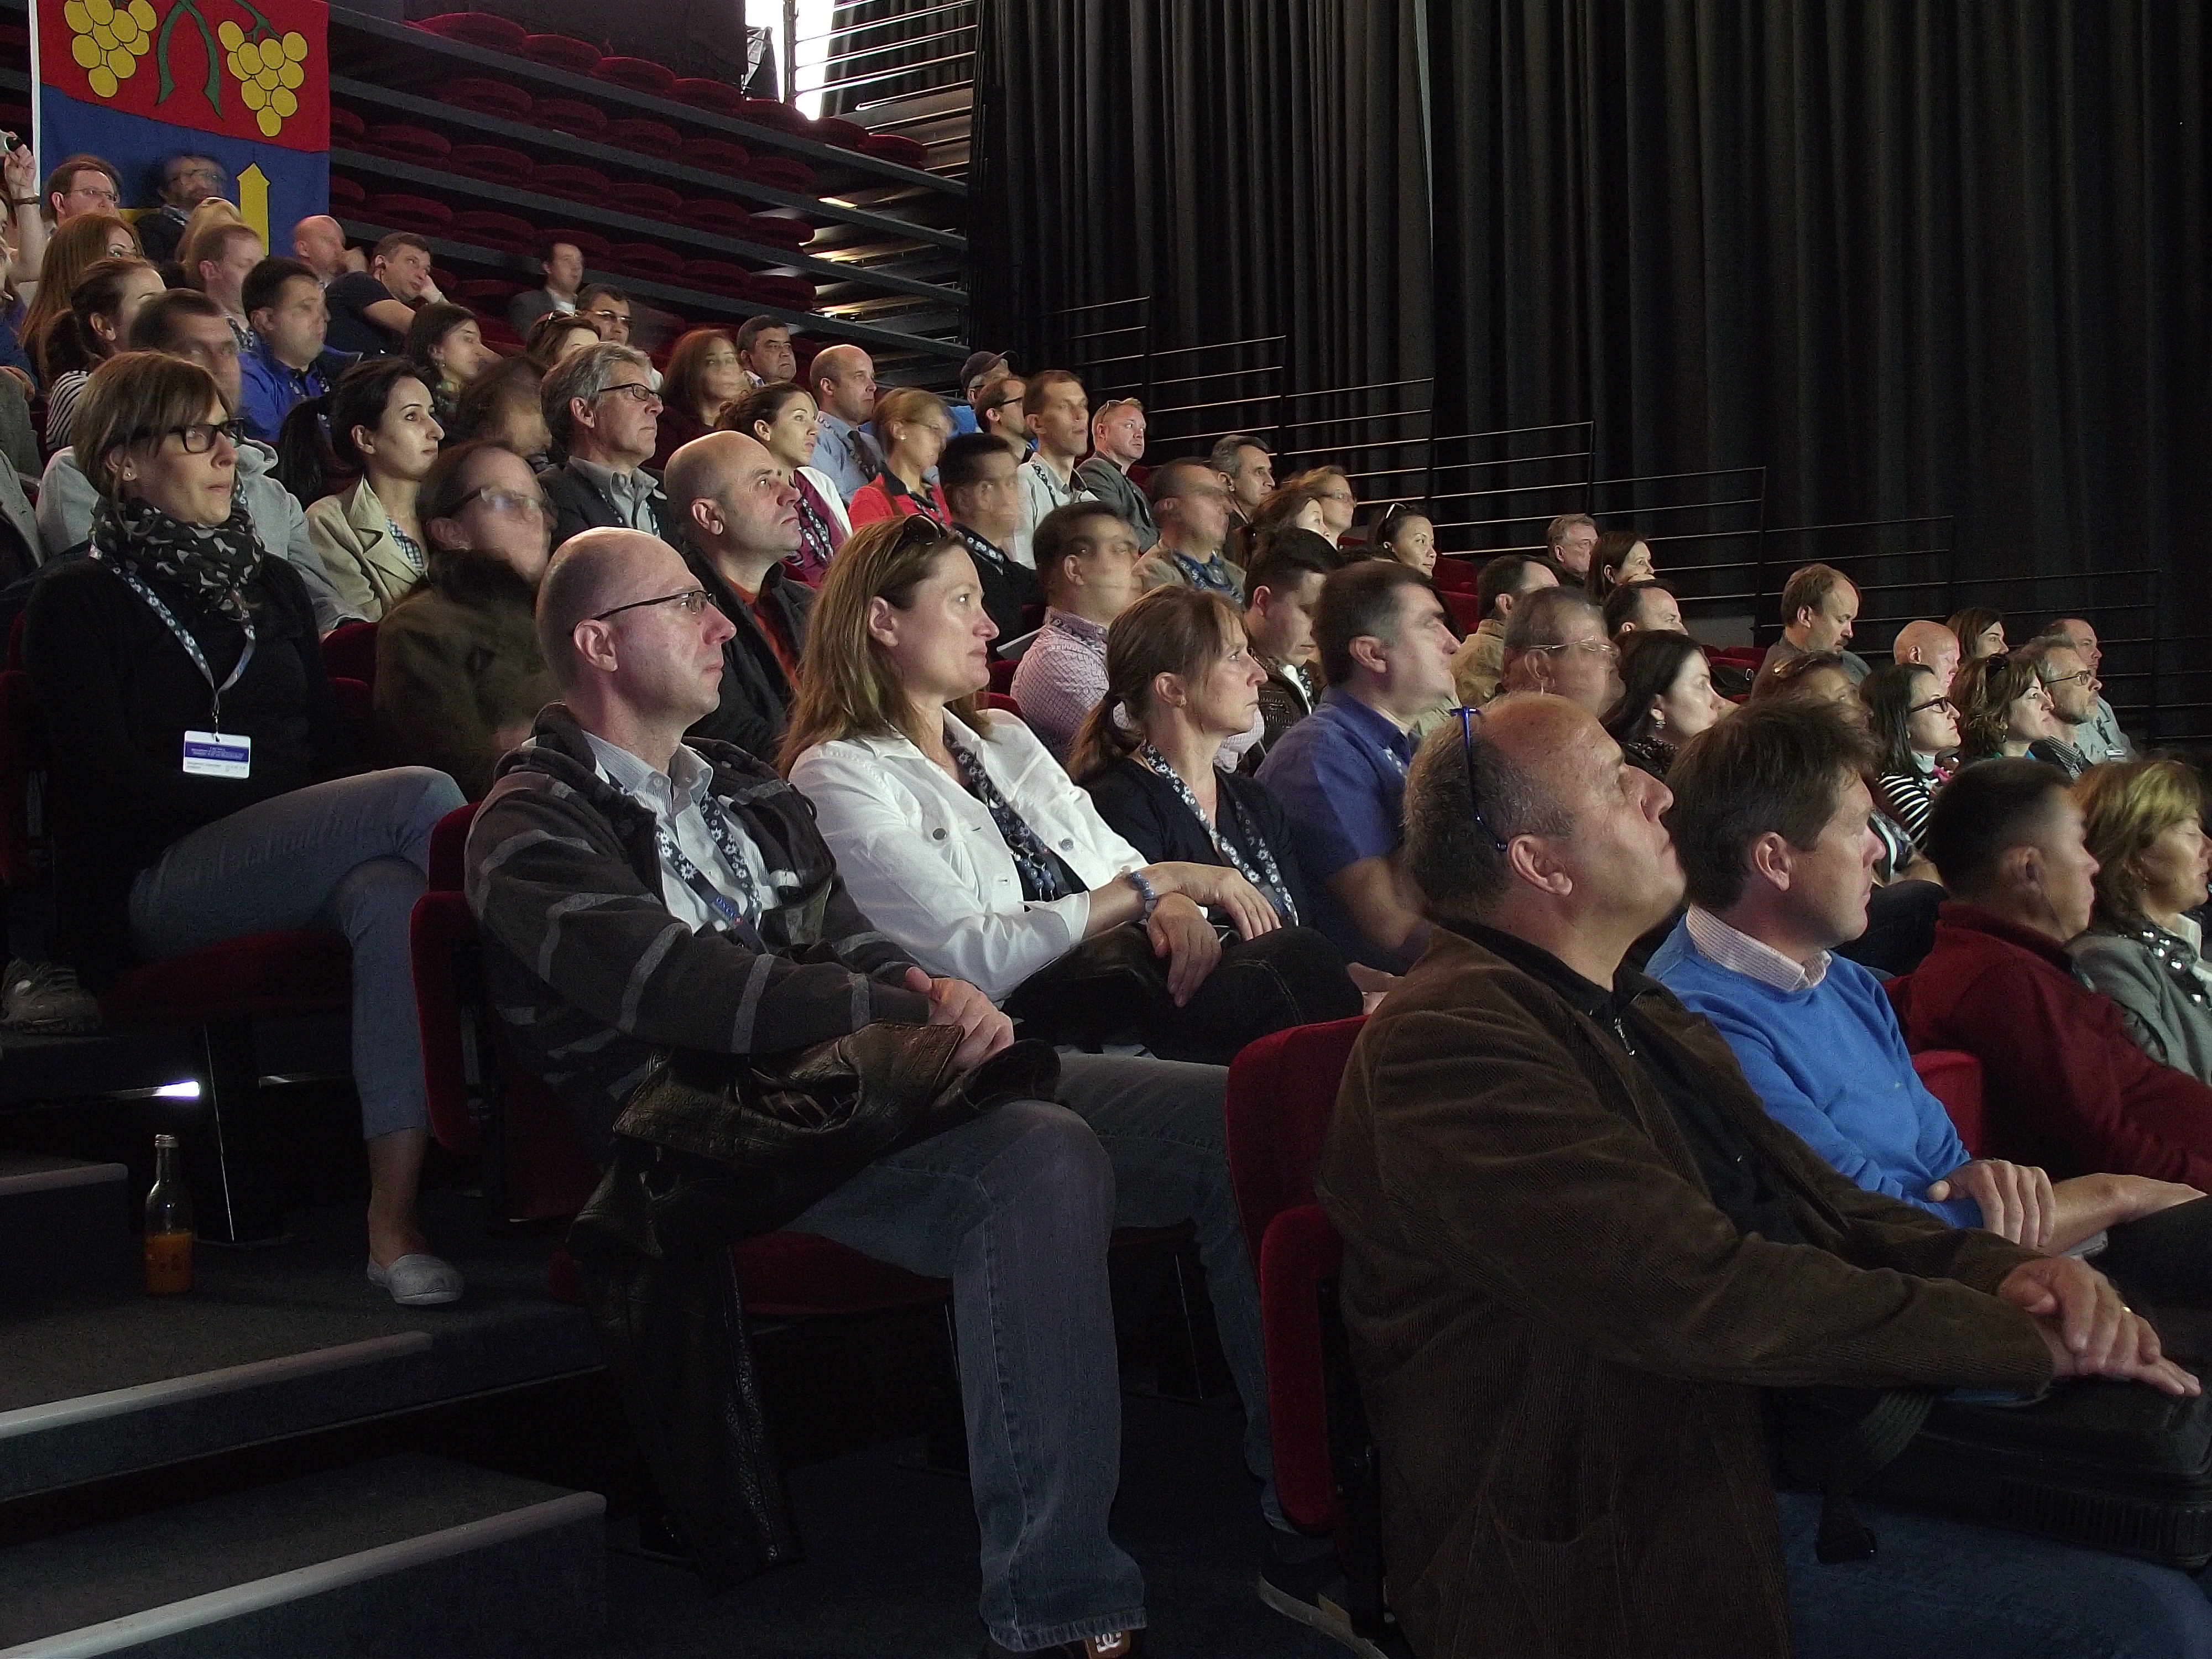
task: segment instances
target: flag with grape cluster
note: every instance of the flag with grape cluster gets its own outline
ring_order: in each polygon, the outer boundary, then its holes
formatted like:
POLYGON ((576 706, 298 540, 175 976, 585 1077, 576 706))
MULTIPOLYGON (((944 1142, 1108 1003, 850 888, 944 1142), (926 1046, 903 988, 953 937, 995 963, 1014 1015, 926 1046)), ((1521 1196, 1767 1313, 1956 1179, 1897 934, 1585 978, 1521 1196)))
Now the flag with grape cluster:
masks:
POLYGON ((107 160, 122 173, 125 209, 158 209, 162 163, 179 153, 206 155, 222 163, 235 185, 231 199, 276 252, 289 252, 289 229, 300 218, 327 210, 329 134, 327 9, 322 0, 36 0, 32 9, 37 152, 41 174, 66 156, 86 152, 107 160))

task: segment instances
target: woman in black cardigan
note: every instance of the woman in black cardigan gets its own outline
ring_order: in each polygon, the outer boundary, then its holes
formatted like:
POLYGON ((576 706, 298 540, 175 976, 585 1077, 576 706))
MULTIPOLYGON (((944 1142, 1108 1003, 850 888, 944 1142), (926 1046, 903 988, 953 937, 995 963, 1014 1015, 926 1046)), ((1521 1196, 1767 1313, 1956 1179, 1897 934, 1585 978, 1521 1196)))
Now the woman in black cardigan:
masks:
POLYGON ((88 556, 48 568, 26 609, 24 646, 36 705, 52 751, 63 932, 78 965, 95 975, 259 932, 324 927, 345 933, 353 949, 352 1052, 371 1174, 368 1278, 404 1304, 451 1302, 461 1292, 459 1274, 428 1252, 415 1216, 428 1117, 407 942, 408 916, 423 886, 431 828, 463 799, 450 777, 425 767, 365 773, 336 714, 307 590, 290 565, 262 555, 238 497, 232 416, 213 378, 194 362, 150 353, 125 353, 103 363, 88 381, 73 424, 76 459, 99 493, 88 556))

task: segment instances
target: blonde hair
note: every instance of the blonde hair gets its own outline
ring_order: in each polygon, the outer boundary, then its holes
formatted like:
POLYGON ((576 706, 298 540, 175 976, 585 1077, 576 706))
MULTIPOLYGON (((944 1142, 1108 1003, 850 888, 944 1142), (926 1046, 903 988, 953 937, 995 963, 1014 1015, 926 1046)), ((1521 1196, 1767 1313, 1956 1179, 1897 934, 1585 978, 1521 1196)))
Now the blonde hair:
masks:
POLYGON ((2166 830, 2203 817, 2203 790, 2193 769, 2179 759, 2150 759, 2097 766, 2075 785, 2075 798, 2084 816, 2084 843, 2100 867, 2094 879, 2098 919, 2109 924, 2124 925, 2141 915, 2142 883, 2135 862, 2166 830))
POLYGON ((195 362, 163 353, 130 350, 108 358, 91 374, 72 419, 72 452, 84 477, 101 496, 112 500, 117 496, 116 480, 106 462, 115 451, 135 442, 157 441, 170 430, 204 422, 210 403, 224 408, 226 419, 232 411, 212 374, 195 362))
POLYGON ((891 447, 890 427, 894 424, 915 424, 933 414, 950 425, 944 400, 936 394, 920 387, 896 387, 878 393, 871 422, 878 444, 887 456, 891 447))
POLYGON ((221 259, 221 249, 232 227, 249 228, 237 208, 221 197, 210 197, 195 207, 189 215, 177 245, 176 261, 187 276, 197 280, 198 263, 204 258, 221 259))
MULTIPOLYGON (((963 545, 923 517, 915 516, 875 521, 855 530, 832 559, 808 621, 803 659, 778 765, 787 775, 800 755, 817 744, 851 737, 917 734, 908 727, 909 705, 902 683, 868 629, 872 603, 880 598, 897 611, 911 609, 916 587, 931 575, 938 559, 951 552, 967 557, 963 545)), ((990 736, 979 692, 949 703, 951 714, 985 738, 990 736)))
POLYGON ((1071 778, 1081 784, 1099 775, 1133 751, 1146 739, 1142 723, 1155 712, 1152 687, 1158 675, 1170 672, 1188 680, 1201 677, 1229 653, 1231 629, 1242 629, 1241 614, 1218 592, 1168 585, 1142 597, 1118 615, 1109 629, 1107 645, 1107 690, 1099 705, 1086 717, 1073 743, 1067 764, 1071 778))

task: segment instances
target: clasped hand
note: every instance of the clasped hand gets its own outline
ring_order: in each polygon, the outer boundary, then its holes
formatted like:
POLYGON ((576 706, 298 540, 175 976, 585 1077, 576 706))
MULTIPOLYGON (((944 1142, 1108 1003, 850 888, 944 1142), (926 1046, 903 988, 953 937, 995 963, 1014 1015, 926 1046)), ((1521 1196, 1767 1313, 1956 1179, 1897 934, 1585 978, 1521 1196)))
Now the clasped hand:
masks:
POLYGON ((2021 1263, 2000 1283, 1995 1294, 2031 1316, 2051 1354, 2055 1378, 2093 1376, 2142 1382, 2173 1395, 2191 1398, 2201 1392, 2198 1378, 2163 1356, 2159 1337, 2149 1323, 2127 1306, 2112 1282, 2075 1258, 2057 1256, 2021 1263))

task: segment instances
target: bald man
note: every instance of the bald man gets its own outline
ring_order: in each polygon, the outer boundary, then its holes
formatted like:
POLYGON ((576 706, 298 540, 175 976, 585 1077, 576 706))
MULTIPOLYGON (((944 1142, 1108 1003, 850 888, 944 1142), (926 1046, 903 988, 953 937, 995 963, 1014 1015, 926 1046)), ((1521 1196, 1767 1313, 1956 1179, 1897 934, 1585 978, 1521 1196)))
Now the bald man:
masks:
POLYGON ((880 449, 866 424, 872 416, 877 391, 872 362, 866 351, 853 344, 836 344, 817 352, 808 371, 808 386, 818 408, 817 436, 811 465, 831 477, 846 501, 882 471, 884 462, 880 449))
POLYGON ((795 487, 769 451, 749 435, 716 431, 678 447, 662 478, 690 568, 733 628, 723 647, 725 667, 717 708, 691 727, 691 736, 726 741, 772 763, 781 743, 816 592, 792 576, 783 561, 797 551, 801 539, 795 487))
POLYGON ((346 238, 338 221, 330 216, 318 215, 303 218, 292 228, 293 255, 308 265, 325 286, 339 277, 362 267, 349 261, 346 238))
POLYGON ((1899 664, 1916 664, 1930 669, 1941 688, 1948 690, 1959 665, 1960 653, 1957 638, 1943 623, 1922 619, 1909 622, 1899 629, 1893 643, 1894 659, 1899 664))

